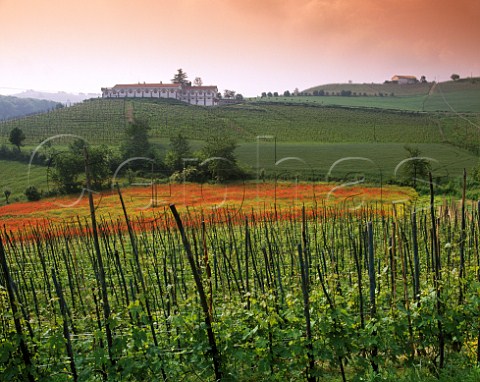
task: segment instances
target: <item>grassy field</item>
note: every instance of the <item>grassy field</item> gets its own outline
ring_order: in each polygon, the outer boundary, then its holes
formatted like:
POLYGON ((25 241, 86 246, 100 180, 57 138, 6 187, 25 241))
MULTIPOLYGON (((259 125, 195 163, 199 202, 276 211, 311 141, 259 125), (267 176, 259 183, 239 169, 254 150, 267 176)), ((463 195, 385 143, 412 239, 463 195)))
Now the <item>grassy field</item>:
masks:
MULTIPOLYGON (((276 175, 278 179, 303 181, 307 180, 344 182, 363 179, 365 183, 380 185, 393 180, 399 181, 401 177, 401 167, 395 172, 396 167, 405 159, 407 153, 403 143, 327 143, 323 144, 310 142, 276 143, 276 156, 274 140, 249 141, 238 144, 236 155, 240 166, 248 172, 254 180, 264 176, 272 180, 276 175), (274 166, 276 158, 278 165, 274 166)), ((478 164, 478 158, 469 152, 450 145, 425 143, 412 146, 420 148, 423 156, 430 158, 433 174, 444 182, 460 178, 464 168, 470 174, 473 167, 478 164)), ((8 189, 12 192, 11 201, 25 200, 24 191, 30 184, 40 190, 47 191, 53 187, 48 184, 48 167, 32 166, 30 172, 27 164, 10 161, 0 161, 0 167, 3 176, 0 180, 0 190, 8 189)), ((192 146, 195 150, 201 147, 202 142, 193 140, 192 146)), ((162 140, 157 142, 165 150, 168 140, 162 140)), ((1 200, 0 205, 4 204, 5 200, 1 200)))
MULTIPOLYGON (((380 173, 384 181, 388 180, 399 179, 401 172, 400 168, 395 174, 395 168, 408 156, 403 143, 362 143, 356 144, 340 143, 336 144, 298 143, 278 143, 276 151, 276 160, 282 162, 275 166, 275 146, 273 142, 260 141, 256 143, 242 143, 237 150, 239 163, 253 170, 258 168, 267 170, 267 174, 276 168, 279 173, 287 172, 291 176, 299 175, 301 179, 327 180, 330 171, 330 179, 341 179, 347 176, 351 177, 355 175, 367 177, 365 181, 380 182, 380 173), (299 159, 286 159, 294 157, 299 159)), ((467 151, 443 144, 423 144, 415 145, 421 150, 423 156, 431 158, 432 170, 435 175, 445 178, 454 178, 460 176, 465 168, 469 171, 478 163, 477 157, 467 151)))
POLYGON ((10 202, 25 200, 24 190, 29 186, 34 185, 39 190, 48 191, 47 174, 47 168, 42 166, 37 166, 33 165, 29 168, 28 164, 10 161, 0 160, 0 165, 1 175, 0 182, 1 200, 0 205, 5 205, 5 200, 3 196, 5 190, 7 189, 11 191, 10 202))

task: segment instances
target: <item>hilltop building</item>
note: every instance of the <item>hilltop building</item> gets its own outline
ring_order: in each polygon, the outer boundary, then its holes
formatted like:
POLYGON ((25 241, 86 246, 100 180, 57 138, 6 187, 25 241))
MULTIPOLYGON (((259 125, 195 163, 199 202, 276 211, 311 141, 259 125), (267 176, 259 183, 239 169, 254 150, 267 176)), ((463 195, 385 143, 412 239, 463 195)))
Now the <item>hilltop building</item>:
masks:
POLYGON ((217 86, 191 86, 191 83, 175 83, 171 84, 155 83, 140 83, 136 84, 126 84, 116 85, 110 88, 101 88, 102 92, 102 98, 173 98, 193 105, 208 106, 218 105, 218 100, 217 98, 218 90, 217 86))
POLYGON ((408 75, 394 75, 391 80, 391 82, 401 84, 414 84, 419 82, 416 76, 408 75))

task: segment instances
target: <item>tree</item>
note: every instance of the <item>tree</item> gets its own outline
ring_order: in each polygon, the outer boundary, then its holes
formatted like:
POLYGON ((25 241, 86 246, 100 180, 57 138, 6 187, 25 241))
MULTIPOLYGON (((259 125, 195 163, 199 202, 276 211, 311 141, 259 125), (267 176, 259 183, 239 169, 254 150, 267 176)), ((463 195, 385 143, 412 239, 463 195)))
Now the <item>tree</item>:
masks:
POLYGON ((81 189, 81 183, 79 179, 80 174, 84 173, 85 169, 84 159, 83 156, 69 150, 69 151, 58 153, 53 157, 53 166, 52 179, 59 191, 63 193, 72 193, 81 189))
POLYGON ((262 92, 261 97, 262 98, 266 98, 267 97, 267 93, 266 92, 262 92))
POLYGON ((84 155, 84 148, 87 147, 88 147, 88 145, 86 141, 82 139, 75 139, 68 147, 71 152, 79 156, 83 157, 84 155))
POLYGON ((274 97, 278 97, 278 92, 274 92, 273 95, 274 97))
POLYGON ((224 98, 228 99, 232 99, 236 97, 235 96, 236 92, 232 90, 225 89, 224 92, 224 98))
POLYGON ((88 151, 88 156, 89 160, 88 163, 90 171, 90 176, 91 184, 94 189, 99 190, 106 186, 111 184, 111 169, 112 153, 110 149, 105 145, 100 146, 91 148, 88 151))
POLYGON ((202 168, 205 172, 207 176, 216 181, 221 182, 226 180, 237 179, 243 177, 243 172, 238 166, 234 152, 237 146, 234 141, 228 138, 217 136, 213 136, 208 138, 205 146, 200 151, 198 155, 203 164, 202 168))
POLYGON ((9 204, 9 198, 11 194, 11 190, 9 188, 5 188, 4 191, 4 195, 6 200, 6 204, 9 204))
POLYGON ((201 86, 203 85, 203 81, 202 81, 201 77, 196 77, 194 81, 194 85, 197 86, 201 86))
POLYGON ((273 96, 272 92, 268 92, 267 95, 267 97, 271 98, 273 96))
POLYGON ((173 83, 176 84, 186 84, 187 82, 188 75, 181 69, 181 68, 177 70, 177 72, 172 80, 173 83))
POLYGON ((285 90, 287 91, 284 91, 283 95, 286 97, 290 97, 290 95, 291 95, 289 90, 285 90))
POLYGON ((456 81, 460 79, 460 76, 457 74, 453 74, 449 77, 454 81, 456 81))
POLYGON ((179 172, 183 171, 185 164, 184 158, 192 157, 192 154, 190 145, 186 138, 182 134, 178 134, 177 136, 170 138, 170 147, 165 157, 165 164, 170 171, 171 172, 179 171, 179 172))
POLYGON ((244 99, 243 95, 239 93, 237 95, 236 93, 235 99, 241 101, 244 99))
POLYGON ((76 140, 69 146, 69 150, 65 152, 59 153, 53 158, 53 166, 52 179, 56 184, 59 191, 65 193, 72 193, 81 189, 82 185, 82 176, 85 172, 85 147, 88 151, 88 163, 91 179, 91 186, 95 189, 99 190, 110 182, 112 154, 111 150, 105 145, 90 148, 83 140, 76 140))
POLYGON ((150 128, 147 122, 142 120, 135 119, 129 122, 127 129, 125 131, 124 139, 120 149, 123 159, 126 160, 135 157, 152 157, 152 149, 151 145, 149 141, 148 134, 150 128))
POLYGON ((427 158, 423 157, 420 150, 415 147, 405 146, 404 148, 408 153, 406 160, 402 167, 402 173, 404 180, 408 183, 415 189, 417 185, 417 180, 420 178, 426 178, 431 170, 431 165, 427 158))
POLYGON ((17 147, 17 148, 20 152, 20 148, 23 144, 23 142, 26 138, 25 134, 24 133, 20 128, 16 127, 11 130, 9 138, 9 142, 17 147))
POLYGON ((420 82, 423 83, 427 83, 427 81, 425 75, 422 75, 420 79, 420 82))
POLYGON ((30 186, 25 190, 25 194, 28 200, 31 201, 37 201, 41 199, 41 194, 37 189, 35 186, 30 186))

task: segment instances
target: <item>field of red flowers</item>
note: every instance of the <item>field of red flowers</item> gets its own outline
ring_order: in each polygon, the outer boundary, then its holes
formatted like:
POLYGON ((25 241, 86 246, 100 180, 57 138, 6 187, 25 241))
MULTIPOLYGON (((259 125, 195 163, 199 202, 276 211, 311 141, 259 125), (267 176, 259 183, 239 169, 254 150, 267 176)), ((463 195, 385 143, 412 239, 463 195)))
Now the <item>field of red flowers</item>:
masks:
MULTIPOLYGON (((250 215, 254 210, 257 214, 263 211, 278 211, 277 217, 284 218, 297 215, 303 206, 310 208, 315 206, 350 211, 374 204, 383 211, 388 211, 393 203, 411 203, 417 196, 413 190, 394 186, 376 187, 362 187, 358 185, 345 187, 326 183, 299 183, 284 182, 280 183, 242 183, 222 185, 178 184, 168 184, 131 187, 120 189, 130 218, 138 222, 157 219, 170 204, 175 204, 180 211, 188 211, 190 217, 206 216, 214 214, 220 217, 228 212, 229 217, 250 215)), ((89 216, 88 192, 84 191, 76 195, 44 199, 37 202, 14 203, 0 207, 0 218, 4 227, 10 231, 29 230, 36 227, 56 223, 74 222, 89 216)), ((116 220, 123 216, 119 195, 116 189, 93 193, 97 216, 103 219, 116 220)))

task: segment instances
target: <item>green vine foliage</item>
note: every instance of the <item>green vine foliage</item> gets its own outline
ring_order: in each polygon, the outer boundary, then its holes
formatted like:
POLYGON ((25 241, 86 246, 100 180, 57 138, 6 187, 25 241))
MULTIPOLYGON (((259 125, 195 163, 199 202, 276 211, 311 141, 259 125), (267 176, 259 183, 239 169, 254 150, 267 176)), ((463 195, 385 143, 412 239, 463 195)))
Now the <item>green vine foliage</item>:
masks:
MULTIPOLYGON (((408 216, 399 218, 388 216, 373 221, 376 287, 374 294, 377 310, 370 310, 366 224, 368 215, 314 214, 306 222, 265 220, 235 225, 230 221, 206 225, 204 246, 201 228, 191 225, 187 232, 210 308, 224 379, 228 381, 300 381, 309 379, 339 381, 343 372, 348 381, 418 381, 444 379, 452 375, 468 382, 479 375, 476 365, 480 302, 480 283, 478 279, 478 212, 468 209, 465 237, 465 273, 460 276, 460 234, 455 217, 442 216, 438 223, 442 266, 438 283, 434 283, 431 250, 430 222, 428 213, 418 212, 419 276, 419 296, 414 296, 413 276, 412 227, 408 216), (297 245, 305 249, 307 288, 312 342, 308 342, 297 245), (445 365, 440 369, 441 335, 444 341, 445 365), (395 221, 398 234, 393 241, 395 221), (306 367, 313 357, 313 367, 306 367)), ((109 349, 106 337, 100 284, 91 235, 73 235, 73 228, 84 228, 83 222, 62 229, 46 228, 29 241, 2 230, 0 237, 6 245, 6 258, 14 281, 21 335, 17 332, 2 272, 0 279, 0 381, 25 380, 27 368, 36 380, 60 382, 73 380, 65 331, 66 326, 72 342, 73 358, 79 381, 126 381, 163 380, 214 381, 214 371, 205 318, 195 287, 192 272, 188 267, 179 234, 166 218, 151 223, 150 227, 134 226, 138 259, 117 223, 104 221, 100 230, 101 252, 104 260, 106 288, 111 306, 108 322, 114 339, 109 349), (62 314, 49 269, 54 268, 61 285, 67 310, 62 314), (32 355, 32 366, 26 366, 20 349, 22 339, 32 355)))

